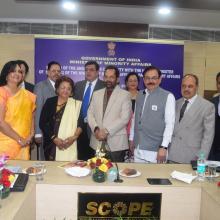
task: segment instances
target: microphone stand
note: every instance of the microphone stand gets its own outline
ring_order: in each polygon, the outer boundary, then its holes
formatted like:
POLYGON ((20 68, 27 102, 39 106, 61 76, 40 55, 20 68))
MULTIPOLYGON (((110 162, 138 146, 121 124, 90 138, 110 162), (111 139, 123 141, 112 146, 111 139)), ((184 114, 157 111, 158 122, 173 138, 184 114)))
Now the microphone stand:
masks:
POLYGON ((116 183, 121 183, 124 181, 120 178, 118 166, 116 161, 115 163, 117 172, 117 178, 113 181, 116 183))
MULTIPOLYGON (((120 178, 119 171, 119 170, 117 162, 114 162, 115 166, 116 166, 117 176, 117 178, 113 181, 116 183, 121 183, 124 181, 120 178)), ((108 144, 109 152, 109 156, 113 163, 113 159, 111 154, 112 152, 110 147, 108 144)), ((105 140, 104 139, 103 144, 107 144, 107 141, 105 140)))

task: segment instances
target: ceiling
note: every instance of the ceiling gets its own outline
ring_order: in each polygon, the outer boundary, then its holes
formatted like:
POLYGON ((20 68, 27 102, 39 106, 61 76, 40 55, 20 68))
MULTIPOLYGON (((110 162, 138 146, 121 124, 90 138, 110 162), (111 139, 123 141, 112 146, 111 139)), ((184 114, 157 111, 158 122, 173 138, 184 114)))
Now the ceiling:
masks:
POLYGON ((192 28, 220 30, 220 0, 178 0, 180 1, 168 0, 164 1, 158 0, 100 0, 78 0, 78 5, 76 11, 66 11, 60 6, 62 1, 54 0, 0 0, 0 21, 35 22, 49 22, 47 21, 62 23, 73 23, 80 20, 85 21, 126 22, 124 23, 142 23, 157 26, 171 26, 187 28, 186 27, 192 28), (173 8, 171 14, 167 16, 162 16, 157 13, 158 6, 161 5, 169 5, 173 8))

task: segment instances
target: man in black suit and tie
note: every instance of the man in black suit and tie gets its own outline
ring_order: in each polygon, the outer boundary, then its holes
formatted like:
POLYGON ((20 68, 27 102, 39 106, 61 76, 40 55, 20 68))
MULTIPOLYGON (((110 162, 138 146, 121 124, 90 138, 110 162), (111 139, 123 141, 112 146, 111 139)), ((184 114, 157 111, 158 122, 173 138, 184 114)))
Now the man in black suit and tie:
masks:
MULTIPOLYGON (((209 161, 210 160, 220 161, 220 95, 218 94, 218 95, 214 97, 211 101, 215 106, 215 133, 213 142, 209 157, 209 161)), ((218 93, 219 93, 220 93, 220 72, 219 72, 216 77, 216 85, 218 93)))
POLYGON ((30 83, 25 81, 25 79, 29 71, 29 67, 27 63, 23 60, 17 60, 19 66, 20 66, 22 73, 22 80, 21 87, 24 88, 29 91, 33 93, 34 87, 34 85, 30 83))
POLYGON ((94 91, 101 89, 105 87, 105 83, 101 80, 98 78, 99 74, 99 66, 97 62, 95 61, 88 61, 85 65, 85 80, 77 82, 75 86, 74 93, 74 98, 82 101, 81 115, 82 115, 84 122, 82 129, 83 131, 78 140, 78 159, 83 160, 87 160, 92 157, 93 157, 95 152, 94 151, 90 146, 90 141, 91 131, 88 125, 87 120, 87 111, 94 91))

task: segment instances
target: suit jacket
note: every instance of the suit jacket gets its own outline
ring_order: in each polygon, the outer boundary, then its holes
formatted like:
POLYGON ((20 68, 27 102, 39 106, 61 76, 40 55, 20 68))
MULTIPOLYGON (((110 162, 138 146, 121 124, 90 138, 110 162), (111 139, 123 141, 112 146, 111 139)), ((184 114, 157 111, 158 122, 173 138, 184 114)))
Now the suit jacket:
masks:
POLYGON ((44 139, 43 144, 44 142, 44 147, 48 145, 51 141, 52 142, 51 138, 54 134, 54 116, 56 112, 56 108, 58 99, 58 96, 53 96, 55 97, 48 98, 44 104, 40 115, 39 126, 43 133, 44 139))
MULTIPOLYGON (((209 159, 214 159, 214 160, 218 158, 215 158, 215 154, 218 152, 219 155, 220 153, 220 117, 218 113, 219 98, 220 98, 219 96, 215 97, 210 101, 215 105, 215 133, 213 142, 212 149, 210 153, 211 158, 209 159)), ((219 161, 219 158, 218 159, 219 161)))
POLYGON ((107 89, 102 89, 94 92, 88 111, 88 122, 92 132, 90 143, 90 145, 95 151, 97 147, 101 145, 101 142, 96 139, 94 134, 94 130, 97 125, 100 128, 105 128, 109 131, 107 142, 109 146, 111 151, 119 151, 123 150, 128 149, 128 138, 126 128, 132 112, 131 101, 130 93, 122 89, 118 86, 116 86, 112 93, 108 102, 104 116, 103 115, 103 105, 105 90, 107 89))
MULTIPOLYGON (((75 86, 73 96, 76 100, 80 100, 81 101, 83 100, 84 92, 86 86, 87 80, 83 80, 78 82, 77 82, 75 86)), ((103 80, 98 79, 94 88, 93 92, 91 96, 90 101, 91 102, 92 97, 95 91, 99 90, 103 88, 105 88, 105 84, 103 80)), ((83 127, 87 128, 82 131, 85 132, 88 137, 89 139, 91 135, 91 131, 89 127, 89 125, 88 127, 86 122, 83 127)), ((82 116, 82 111, 81 114, 82 116)), ((89 143, 88 144, 89 146, 89 143)), ((79 145, 80 147, 80 144, 79 145)))
POLYGON ((51 97, 56 96, 55 91, 49 79, 42 81, 36 84, 34 90, 34 92, 37 96, 36 103, 37 109, 36 107, 35 124, 35 134, 42 134, 41 130, 39 126, 39 123, 41 111, 43 107, 43 106, 47 99, 51 97))
POLYGON ((176 116, 174 130, 170 147, 168 159, 180 163, 190 163, 190 161, 195 159, 198 155, 199 151, 203 151, 205 153, 205 157, 207 158, 212 144, 214 134, 215 118, 215 109, 213 104, 200 96, 198 96, 190 107, 185 113, 180 123, 179 120, 180 110, 185 99, 182 98, 176 101, 176 116))
MULTIPOLYGON (((77 100, 78 100, 82 101, 83 99, 84 91, 86 86, 87 80, 82 80, 84 81, 80 81, 75 84, 74 92, 73 97, 77 100)), ((93 92, 103 88, 105 87, 105 85, 104 81, 103 81, 99 79, 98 79, 94 89, 93 92)), ((91 102, 91 99, 90 100, 91 102)))
POLYGON ((34 85, 28 82, 24 81, 25 89, 33 93, 34 91, 34 85))

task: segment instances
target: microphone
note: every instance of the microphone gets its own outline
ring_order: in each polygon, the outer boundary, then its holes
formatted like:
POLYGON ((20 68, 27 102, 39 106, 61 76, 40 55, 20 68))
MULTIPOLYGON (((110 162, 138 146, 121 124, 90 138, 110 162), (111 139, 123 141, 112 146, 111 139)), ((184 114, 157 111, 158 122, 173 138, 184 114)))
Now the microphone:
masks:
POLYGON ((108 145, 109 153, 107 154, 110 158, 112 161, 112 163, 114 163, 116 167, 117 174, 117 178, 113 181, 116 183, 121 183, 124 181, 120 178, 119 171, 119 170, 117 162, 113 162, 113 159, 111 154, 112 152, 110 147, 107 143, 107 140, 103 140, 105 141, 102 141, 102 145, 106 146, 105 145, 107 144, 108 145))

